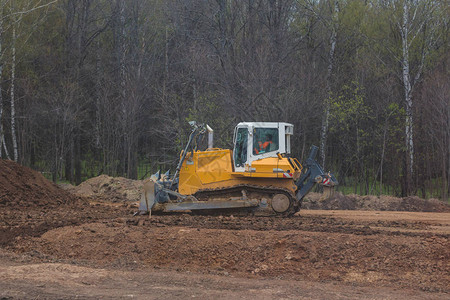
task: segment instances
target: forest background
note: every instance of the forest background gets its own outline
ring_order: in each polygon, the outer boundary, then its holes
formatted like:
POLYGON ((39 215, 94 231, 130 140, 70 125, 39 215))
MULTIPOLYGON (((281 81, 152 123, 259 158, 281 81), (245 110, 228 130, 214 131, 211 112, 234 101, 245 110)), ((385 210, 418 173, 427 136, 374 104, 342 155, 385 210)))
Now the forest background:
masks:
POLYGON ((194 120, 208 124, 215 130, 215 147, 232 148, 233 127, 240 121, 280 121, 294 124, 293 156, 303 160, 312 144, 321 145, 319 161, 339 178, 341 191, 368 194, 418 195, 448 200, 450 180, 449 26, 450 10, 448 1, 410 0, 160 0, 0 0, 0 158, 13 160, 42 172, 55 181, 67 181, 78 184, 84 179, 101 174, 139 179, 159 169, 173 169, 190 131, 187 121, 194 120))

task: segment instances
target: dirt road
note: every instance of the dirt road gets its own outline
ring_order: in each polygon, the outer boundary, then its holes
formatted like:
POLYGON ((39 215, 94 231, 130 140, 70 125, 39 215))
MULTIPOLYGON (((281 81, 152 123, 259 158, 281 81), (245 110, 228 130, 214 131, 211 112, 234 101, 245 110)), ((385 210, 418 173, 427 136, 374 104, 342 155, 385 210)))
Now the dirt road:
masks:
POLYGON ((401 289, 385 287, 375 287, 334 282, 317 282, 302 280, 290 280, 250 278, 243 278, 230 275, 216 275, 162 270, 132 271, 102 268, 83 267, 72 264, 52 263, 43 263, 33 264, 12 262, 10 258, 0 256, 0 298, 5 299, 23 299, 27 298, 38 299, 182 299, 190 298, 196 299, 412 299, 446 299, 449 294, 441 293, 432 293, 410 289, 401 289))
POLYGON ((413 299, 444 299, 450 296, 450 241, 450 213, 334 211, 303 211, 292 218, 172 215, 131 217, 131 209, 123 205, 102 204, 96 203, 87 207, 66 209, 62 207, 39 214, 33 209, 24 214, 10 212, 16 216, 10 219, 4 214, 2 220, 15 224, 9 239, 3 245, 5 250, 0 271, 2 297, 25 298, 38 296, 51 299, 78 296, 82 298, 124 298, 128 297, 149 298, 183 298, 187 295, 203 298, 255 298, 378 299, 394 298, 413 299))

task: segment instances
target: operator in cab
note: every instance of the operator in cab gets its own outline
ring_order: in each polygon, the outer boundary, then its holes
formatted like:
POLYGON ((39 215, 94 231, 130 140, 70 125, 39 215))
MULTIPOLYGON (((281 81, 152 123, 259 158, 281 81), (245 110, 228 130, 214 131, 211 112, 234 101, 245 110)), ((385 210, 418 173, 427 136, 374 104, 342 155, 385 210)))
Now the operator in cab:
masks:
POLYGON ((263 153, 267 152, 270 148, 270 146, 273 142, 272 141, 272 135, 268 134, 267 133, 265 140, 265 142, 259 141, 257 147, 255 147, 254 152, 257 154, 263 153))

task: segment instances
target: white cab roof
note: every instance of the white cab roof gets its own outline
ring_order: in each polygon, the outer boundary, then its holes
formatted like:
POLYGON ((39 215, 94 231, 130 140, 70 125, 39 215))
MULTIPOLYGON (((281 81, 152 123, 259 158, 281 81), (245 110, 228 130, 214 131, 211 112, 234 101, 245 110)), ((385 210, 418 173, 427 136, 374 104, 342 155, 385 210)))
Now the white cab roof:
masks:
POLYGON ((254 127, 258 127, 275 128, 273 127, 277 128, 280 126, 293 126, 292 124, 283 122, 241 122, 236 126, 242 126, 242 127, 251 125, 254 127))

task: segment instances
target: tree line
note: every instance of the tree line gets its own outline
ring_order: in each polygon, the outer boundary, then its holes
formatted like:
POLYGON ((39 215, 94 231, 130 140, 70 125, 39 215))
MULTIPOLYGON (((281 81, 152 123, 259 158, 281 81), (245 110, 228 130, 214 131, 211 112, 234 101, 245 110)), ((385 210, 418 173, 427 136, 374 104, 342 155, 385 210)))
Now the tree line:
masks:
POLYGON ((449 12, 447 1, 419 0, 201 0, 0 0, 0 156, 51 174, 53 180, 65 180, 79 184, 83 178, 100 174, 137 178, 139 164, 150 163, 152 169, 174 167, 189 132, 187 121, 194 120, 208 124, 215 130, 217 147, 232 148, 233 127, 240 121, 282 121, 294 124, 293 156, 304 159, 311 144, 320 145, 320 163, 335 173, 343 186, 357 193, 434 196, 448 199, 450 181, 449 12))

